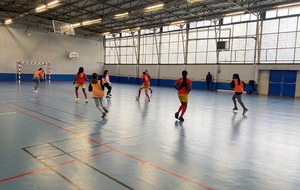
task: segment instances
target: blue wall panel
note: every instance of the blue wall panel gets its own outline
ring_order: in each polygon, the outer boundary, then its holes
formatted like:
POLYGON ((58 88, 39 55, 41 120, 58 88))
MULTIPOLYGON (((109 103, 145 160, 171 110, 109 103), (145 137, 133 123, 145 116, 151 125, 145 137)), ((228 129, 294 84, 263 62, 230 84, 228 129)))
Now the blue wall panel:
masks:
MULTIPOLYGON (((143 83, 142 82, 141 78, 129 77, 124 77, 110 76, 110 81, 113 83, 118 83, 135 84, 140 85, 143 83)), ((172 79, 173 80, 167 79, 159 79, 151 78, 150 83, 151 81, 151 86, 155 86, 172 87, 176 80, 172 79)), ((75 76, 74 74, 68 75, 56 74, 52 74, 51 77, 51 81, 74 81, 75 76)), ((213 83, 211 87, 211 90, 221 89, 228 90, 234 90, 231 88, 229 83, 213 83)), ((16 74, 12 73, 11 74, 7 73, 1 73, 0 76, 0 81, 16 81, 16 74)), ((202 81, 193 81, 193 87, 191 88, 195 89, 206 90, 206 83, 202 81)), ((21 81, 32 81, 33 74, 21 74, 21 81)), ((245 89, 245 91, 250 90, 251 88, 248 84, 245 89)), ((88 79, 91 79, 91 75, 88 75, 88 79)), ((100 75, 98 79, 102 79, 100 75)))
POLYGON ((13 73, 9 74, 11 73, 1 73, 0 76, 0 81, 16 81, 16 74, 11 74, 13 73))

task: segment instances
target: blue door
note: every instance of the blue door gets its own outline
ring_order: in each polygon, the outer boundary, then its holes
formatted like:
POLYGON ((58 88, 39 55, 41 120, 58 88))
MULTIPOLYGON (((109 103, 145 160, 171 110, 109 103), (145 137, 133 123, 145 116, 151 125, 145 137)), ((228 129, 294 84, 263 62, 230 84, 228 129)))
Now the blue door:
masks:
POLYGON ((282 75, 282 71, 275 70, 271 70, 273 71, 270 71, 269 82, 269 90, 268 94, 270 95, 274 95, 279 96, 281 95, 281 87, 282 75))
POLYGON ((293 97, 295 96, 296 82, 297 75, 297 71, 282 71, 284 72, 283 75, 284 75, 283 78, 283 85, 282 96, 288 96, 293 97))
POLYGON ((272 70, 270 71, 269 84, 269 95, 284 96, 288 96, 293 97, 295 96, 296 80, 297 75, 297 71, 291 71, 283 70, 285 71, 279 70, 272 70))

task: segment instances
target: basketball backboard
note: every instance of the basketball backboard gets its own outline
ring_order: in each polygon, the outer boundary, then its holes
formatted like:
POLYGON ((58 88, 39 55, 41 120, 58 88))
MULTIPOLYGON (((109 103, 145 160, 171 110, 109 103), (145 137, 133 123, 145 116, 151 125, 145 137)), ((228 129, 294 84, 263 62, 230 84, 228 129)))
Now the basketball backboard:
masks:
POLYGON ((62 35, 75 35, 75 31, 73 27, 70 23, 61 22, 61 21, 52 20, 54 32, 57 33, 58 33, 62 35))

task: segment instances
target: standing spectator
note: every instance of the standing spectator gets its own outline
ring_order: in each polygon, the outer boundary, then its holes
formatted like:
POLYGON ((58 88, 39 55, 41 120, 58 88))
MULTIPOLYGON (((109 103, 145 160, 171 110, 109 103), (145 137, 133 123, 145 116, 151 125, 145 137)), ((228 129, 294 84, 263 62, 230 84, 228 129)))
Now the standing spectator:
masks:
POLYGON ((111 93, 112 87, 112 83, 110 81, 109 74, 109 70, 105 70, 103 74, 102 79, 104 86, 105 87, 108 89, 106 96, 106 98, 108 98, 112 97, 111 93))
POLYGON ((152 95, 153 91, 152 88, 150 86, 150 81, 151 77, 148 72, 148 70, 145 70, 147 76, 149 80, 149 89, 152 95))
POLYGON ((179 100, 181 103, 180 107, 179 107, 177 112, 175 114, 175 118, 181 120, 179 121, 184 121, 184 119, 183 117, 185 112, 187 108, 188 99, 188 95, 192 87, 192 83, 190 79, 187 78, 187 76, 188 72, 185 70, 183 71, 182 72, 182 78, 180 78, 175 82, 173 86, 178 90, 178 96, 179 100), (180 113, 180 118, 179 116, 180 113))
POLYGON ((233 74, 232 80, 230 85, 232 89, 233 87, 235 92, 232 98, 234 105, 233 111, 234 110, 238 110, 236 100, 237 99, 239 103, 242 107, 243 109, 243 113, 241 114, 245 115, 248 110, 244 105, 244 103, 242 101, 241 96, 243 93, 244 89, 246 85, 241 79, 240 81, 239 74, 233 74))
POLYGON ((38 93, 37 89, 40 83, 40 79, 42 78, 42 68, 39 68, 34 74, 33 79, 35 82, 35 86, 33 88, 33 92, 38 93))
POLYGON ((138 91, 138 97, 137 95, 136 100, 139 100, 140 98, 141 90, 143 89, 145 90, 145 94, 148 99, 149 102, 150 100, 150 98, 148 94, 149 84, 149 80, 145 71, 144 70, 142 77, 141 77, 143 82, 138 91))
POLYGON ((84 72, 84 68, 82 67, 81 66, 75 76, 75 78, 73 84, 75 84, 75 88, 76 102, 78 102, 79 101, 78 92, 79 87, 81 87, 85 98, 85 102, 88 103, 88 100, 87 95, 85 91, 85 80, 89 81, 89 80, 84 72))
POLYGON ((206 80, 207 90, 210 90, 210 88, 212 80, 212 76, 210 72, 208 72, 208 74, 206 76, 206 80))
POLYGON ((102 118, 106 117, 106 113, 108 113, 108 110, 104 107, 103 103, 104 91, 104 87, 101 81, 102 80, 98 80, 98 75, 97 73, 93 73, 92 76, 89 86, 89 91, 92 92, 92 96, 95 102, 97 108, 102 114, 102 118))

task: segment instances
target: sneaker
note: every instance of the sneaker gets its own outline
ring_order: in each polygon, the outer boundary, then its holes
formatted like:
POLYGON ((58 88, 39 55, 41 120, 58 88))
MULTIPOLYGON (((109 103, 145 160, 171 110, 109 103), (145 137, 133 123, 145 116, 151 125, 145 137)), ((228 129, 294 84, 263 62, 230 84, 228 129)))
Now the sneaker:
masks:
POLYGON ((33 91, 34 93, 38 93, 38 91, 36 90, 33 91))
POLYGON ((243 111, 243 115, 245 115, 248 110, 249 109, 244 109, 243 111))
POLYGON ((101 117, 104 118, 106 117, 106 113, 104 112, 101 117))
POLYGON ((108 112, 108 111, 104 106, 103 109, 107 114, 108 112))
POLYGON ((79 102, 79 98, 76 98, 76 102, 79 102))
POLYGON ((88 103, 88 99, 87 100, 86 98, 85 103, 88 103))
POLYGON ((179 117, 179 112, 176 112, 175 114, 175 118, 178 119, 179 117))
POLYGON ((184 118, 183 117, 179 117, 180 122, 181 121, 184 121, 184 118))
POLYGON ((109 94, 108 96, 107 94, 106 98, 110 98, 109 94))
POLYGON ((136 99, 138 102, 140 98, 138 97, 136 97, 136 99))
POLYGON ((149 97, 148 102, 150 102, 150 98, 149 97))
POLYGON ((233 108, 234 111, 239 109, 236 107, 233 108))
POLYGON ((108 96, 111 97, 113 96, 109 93, 108 96))

